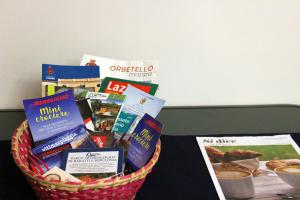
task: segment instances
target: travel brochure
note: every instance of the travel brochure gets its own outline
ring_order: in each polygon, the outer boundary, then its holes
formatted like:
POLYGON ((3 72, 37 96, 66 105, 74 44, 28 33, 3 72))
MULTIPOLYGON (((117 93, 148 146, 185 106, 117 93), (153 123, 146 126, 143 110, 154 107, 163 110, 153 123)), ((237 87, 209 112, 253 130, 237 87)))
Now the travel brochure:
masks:
POLYGON ((206 164, 220 199, 267 199, 271 200, 284 199, 292 196, 296 196, 300 197, 300 149, 290 135, 276 135, 274 136, 261 136, 221 137, 197 137, 197 141, 206 164))
POLYGON ((102 80, 106 77, 110 77, 124 79, 134 81, 153 83, 155 83, 157 72, 158 65, 158 61, 154 60, 143 60, 129 61, 119 60, 90 55, 83 55, 80 65, 83 66, 100 66, 100 79, 102 80))
POLYGON ((152 95, 156 95, 155 94, 158 88, 158 84, 156 84, 141 82, 133 81, 122 79, 107 77, 103 80, 100 90, 100 92, 111 93, 123 94, 128 86, 129 85, 130 85, 143 91, 152 95))
POLYGON ((74 95, 76 99, 80 98, 82 92, 87 91, 91 91, 95 92, 99 90, 100 84, 100 75, 99 66, 95 66, 87 68, 83 66, 68 66, 62 65, 42 64, 42 96, 48 96, 68 90, 74 90, 74 95))
POLYGON ((82 66, 73 66, 46 64, 42 64, 42 98, 27 99, 23 101, 25 112, 34 144, 31 149, 28 159, 30 167, 34 173, 42 175, 47 180, 70 182, 87 182, 102 178, 126 175, 142 168, 148 162, 156 148, 157 141, 160 137, 163 125, 155 119, 165 103, 163 99, 154 96, 159 86, 154 81, 157 70, 157 62, 147 61, 120 61, 98 57, 85 57, 89 61, 82 66))
POLYGON ((23 101, 25 113, 29 124, 33 139, 36 144, 44 143, 51 138, 65 131, 73 129, 79 126, 84 124, 83 120, 77 108, 73 94, 71 91, 65 91, 67 92, 60 93, 50 96, 41 98, 33 99, 28 99, 23 101))

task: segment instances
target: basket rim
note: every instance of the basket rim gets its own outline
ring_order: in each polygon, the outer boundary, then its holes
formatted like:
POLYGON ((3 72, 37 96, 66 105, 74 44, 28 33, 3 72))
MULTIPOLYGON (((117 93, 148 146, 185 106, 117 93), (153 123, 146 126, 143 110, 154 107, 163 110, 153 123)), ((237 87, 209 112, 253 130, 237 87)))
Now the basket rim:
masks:
POLYGON ((58 189, 63 188, 63 190, 78 191, 78 190, 93 189, 112 187, 127 184, 125 183, 136 181, 145 178, 148 173, 150 173, 153 167, 157 162, 160 154, 161 148, 161 143, 160 139, 158 140, 155 151, 152 157, 148 163, 143 167, 135 172, 131 173, 131 174, 119 177, 109 177, 101 179, 97 179, 96 181, 85 183, 71 182, 51 181, 47 180, 43 177, 41 175, 35 174, 22 162, 19 153, 19 140, 24 131, 27 132, 28 124, 27 120, 24 120, 13 133, 11 143, 11 151, 14 161, 23 174, 29 178, 40 183, 42 185, 50 187, 52 189, 58 189))

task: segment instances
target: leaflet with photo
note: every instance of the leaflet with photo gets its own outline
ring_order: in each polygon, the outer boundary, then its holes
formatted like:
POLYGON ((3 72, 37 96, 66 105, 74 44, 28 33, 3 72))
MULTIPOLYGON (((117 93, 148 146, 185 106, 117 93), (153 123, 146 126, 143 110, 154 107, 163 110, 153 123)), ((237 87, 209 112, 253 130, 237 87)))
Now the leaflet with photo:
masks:
POLYGON ((276 199, 289 196, 300 197, 300 149, 290 135, 275 135, 273 136, 267 136, 215 137, 197 137, 197 141, 220 199, 276 199))
POLYGON ((98 131, 106 133, 111 133, 113 127, 126 98, 126 95, 115 94, 111 94, 95 92, 87 92, 86 94, 86 98, 89 104, 92 111, 92 119, 94 124, 95 130, 93 131, 98 131))

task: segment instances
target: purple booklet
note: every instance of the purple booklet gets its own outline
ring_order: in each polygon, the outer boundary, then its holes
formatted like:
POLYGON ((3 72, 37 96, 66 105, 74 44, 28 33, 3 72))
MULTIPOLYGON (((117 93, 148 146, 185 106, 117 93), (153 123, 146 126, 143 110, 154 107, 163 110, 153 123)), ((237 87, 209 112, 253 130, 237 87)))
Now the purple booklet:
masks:
POLYGON ((154 151, 158 140, 160 137, 163 125, 158 121, 146 113, 141 120, 140 120, 131 136, 130 141, 130 145, 128 151, 127 163, 133 170, 137 170, 141 168, 147 163, 154 151))
MULTIPOLYGON (((33 155, 37 157, 42 164, 40 164, 40 167, 43 167, 45 165, 50 169, 54 167, 55 166, 59 167, 61 162, 62 157, 62 152, 64 149, 68 149, 70 148, 74 149, 79 148, 86 148, 97 149, 97 146, 93 143, 89 137, 89 135, 84 125, 80 125, 74 129, 66 131, 51 139, 49 139, 49 141, 34 148, 32 150, 33 155)), ((47 168, 42 170, 47 171, 47 168)))
POLYGON ((47 142, 51 138, 61 133, 75 128, 79 126, 84 124, 83 120, 77 107, 74 98, 72 91, 67 91, 58 94, 41 98, 24 100, 23 103, 25 112, 29 125, 34 142, 36 146, 47 142))

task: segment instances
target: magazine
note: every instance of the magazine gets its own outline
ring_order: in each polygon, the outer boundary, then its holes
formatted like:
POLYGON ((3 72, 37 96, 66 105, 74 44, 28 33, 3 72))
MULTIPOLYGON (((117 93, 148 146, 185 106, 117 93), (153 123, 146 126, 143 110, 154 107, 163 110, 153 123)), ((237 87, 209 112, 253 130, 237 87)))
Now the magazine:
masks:
POLYGON ((300 197, 300 150, 290 135, 277 135, 273 136, 252 136, 230 137, 197 137, 197 141, 220 199, 270 199, 282 199, 290 197, 300 197))
POLYGON ((75 99, 79 98, 82 92, 87 91, 91 91, 95 92, 99 90, 100 82, 99 67, 97 66, 92 67, 76 66, 53 65, 47 64, 42 64, 42 96, 49 96, 61 92, 68 90, 72 90, 74 93, 75 99))
POLYGON ((161 110, 164 104, 165 104, 165 100, 155 97, 136 88, 130 85, 129 84, 127 88, 123 94, 127 96, 126 100, 118 118, 113 129, 114 134, 115 132, 115 139, 121 139, 122 135, 128 132, 132 132, 139 120, 143 117, 145 113, 148 113, 151 117, 155 118, 161 110))

